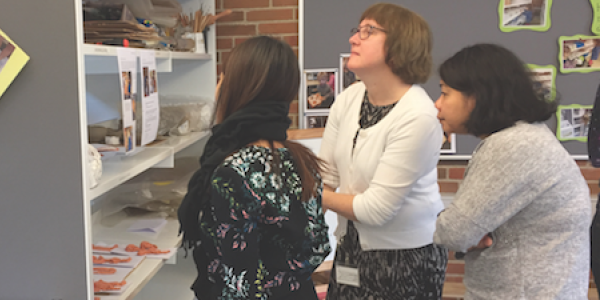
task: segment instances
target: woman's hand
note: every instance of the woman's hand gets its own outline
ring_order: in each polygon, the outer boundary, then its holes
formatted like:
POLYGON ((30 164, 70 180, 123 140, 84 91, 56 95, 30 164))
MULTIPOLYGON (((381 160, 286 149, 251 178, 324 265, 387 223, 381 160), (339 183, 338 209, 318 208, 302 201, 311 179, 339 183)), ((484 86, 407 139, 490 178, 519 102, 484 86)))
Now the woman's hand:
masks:
POLYGON ((469 251, 476 250, 480 250, 485 249, 491 247, 493 243, 493 238, 492 240, 491 234, 488 234, 482 238, 478 244, 478 245, 472 247, 467 250, 469 251))

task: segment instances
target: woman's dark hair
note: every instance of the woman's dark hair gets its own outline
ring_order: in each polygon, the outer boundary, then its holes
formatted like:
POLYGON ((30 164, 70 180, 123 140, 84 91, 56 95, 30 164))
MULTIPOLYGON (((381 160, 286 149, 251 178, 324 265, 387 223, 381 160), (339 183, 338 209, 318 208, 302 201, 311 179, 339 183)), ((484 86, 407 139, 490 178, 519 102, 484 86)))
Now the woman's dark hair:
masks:
POLYGON ((468 132, 476 136, 488 135, 512 126, 518 121, 524 121, 529 123, 546 121, 556 112, 558 100, 546 100, 542 92, 535 90, 528 68, 516 55, 509 50, 501 46, 493 44, 477 44, 462 49, 439 66, 440 78, 446 85, 462 93, 468 97, 472 96, 475 100, 475 106, 465 126, 468 132))
MULTIPOLYGON (((286 43, 268 36, 258 36, 245 41, 233 49, 226 64, 220 90, 216 104, 215 118, 217 122, 221 122, 234 113, 244 107, 260 101, 281 101, 289 104, 294 100, 298 93, 300 82, 300 72, 297 58, 290 46, 286 43)), ((316 194, 316 181, 321 170, 321 161, 312 151, 298 143, 290 141, 279 141, 288 149, 294 158, 303 189, 301 199, 303 201, 307 201, 316 194)), ((278 173, 279 158, 276 151, 273 151, 275 162, 274 170, 278 173)), ((269 141, 272 149, 274 149, 273 141, 269 141)))

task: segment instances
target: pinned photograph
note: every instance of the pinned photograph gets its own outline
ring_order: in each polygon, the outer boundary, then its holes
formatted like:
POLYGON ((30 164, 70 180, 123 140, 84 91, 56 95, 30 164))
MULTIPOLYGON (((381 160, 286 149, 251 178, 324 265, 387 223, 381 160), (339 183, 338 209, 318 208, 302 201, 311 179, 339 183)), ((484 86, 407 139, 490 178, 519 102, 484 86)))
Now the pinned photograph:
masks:
POLYGON ((360 78, 354 72, 350 71, 347 67, 347 63, 351 54, 345 53, 340 55, 340 66, 339 71, 340 69, 339 87, 339 94, 343 91, 348 87, 353 84, 360 81, 360 78))
POLYGON ((530 70, 529 74, 532 78, 534 85, 534 87, 539 93, 543 94, 545 99, 550 100, 554 100, 556 96, 556 90, 555 86, 556 76, 556 68, 552 65, 541 66, 532 64, 527 65, 530 70))
POLYGON ((550 11, 552 3, 552 0, 500 0, 498 10, 500 23, 499 24, 500 29, 505 32, 510 32, 518 30, 523 30, 546 31, 550 28, 550 11))
POLYGON ((28 61, 31 58, 20 48, 0 29, 0 98, 8 87, 14 80, 28 61))
POLYGON ((132 87, 131 89, 132 83, 132 79, 131 72, 125 71, 123 71, 122 74, 123 95, 123 100, 127 100, 132 98, 132 87))
POLYGON ((572 105, 559 106, 557 112, 557 118, 558 122, 557 129, 557 138, 562 141, 575 140, 586 142, 592 113, 593 105, 580 105, 574 104, 572 105))
POLYGON ((596 71, 600 71, 600 37, 594 36, 588 36, 578 35, 576 36, 563 36, 559 38, 559 55, 560 69, 562 73, 579 72, 584 73, 596 71))
POLYGON ((150 95, 150 75, 149 68, 147 67, 143 67, 142 72, 143 72, 142 77, 143 75, 143 82, 144 96, 147 97, 150 95))
POLYGON ((328 115, 307 115, 306 118, 305 125, 306 123, 306 128, 325 128, 326 122, 327 124, 328 115))
POLYGON ((452 154, 456 153, 456 134, 453 133, 451 134, 444 133, 444 137, 440 153, 444 154, 444 153, 448 154, 452 154))
POLYGON ((301 105, 305 108, 306 112, 328 111, 335 100, 337 87, 337 69, 315 69, 311 70, 305 70, 303 79, 304 93, 305 93, 301 105))

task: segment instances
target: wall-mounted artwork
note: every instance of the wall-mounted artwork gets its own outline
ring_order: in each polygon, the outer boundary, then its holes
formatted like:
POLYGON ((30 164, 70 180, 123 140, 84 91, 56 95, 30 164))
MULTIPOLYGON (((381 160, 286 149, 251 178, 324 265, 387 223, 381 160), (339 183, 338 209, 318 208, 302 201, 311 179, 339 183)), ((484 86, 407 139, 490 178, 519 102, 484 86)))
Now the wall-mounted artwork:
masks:
POLYGON ((600 71, 600 37, 596 36, 591 36, 577 35, 575 36, 561 36, 559 39, 559 54, 560 70, 563 73, 578 72, 584 73, 596 71, 600 71))
POLYGON ((340 54, 340 62, 339 73, 340 77, 338 81, 339 83, 339 91, 340 93, 346 89, 349 86, 357 82, 361 81, 358 75, 353 72, 347 68, 347 63, 351 55, 347 53, 342 53, 344 54, 340 54))
POLYGON ((502 31, 506 32, 510 32, 518 30, 523 30, 546 31, 549 29, 551 24, 550 15, 552 0, 500 0, 498 8, 499 20, 499 26, 502 31))
POLYGON ((8 87, 14 80, 21 71, 30 58, 24 51, 1 30, 0 31, 0 97, 2 96, 8 87))
POLYGON ((580 105, 575 104, 571 105, 560 105, 557 110, 557 118, 558 122, 557 129, 557 138, 562 141, 577 140, 577 141, 586 142, 592 113, 593 105, 580 105))
POLYGON ((319 112, 328 111, 335 100, 337 93, 337 69, 320 69, 304 70, 303 85, 304 95, 302 103, 300 103, 304 108, 305 113, 314 112, 319 112))
POLYGON ((530 74, 534 83, 534 86, 536 90, 544 95, 545 99, 550 100, 554 100, 556 96, 556 89, 555 85, 556 79, 556 68, 552 65, 542 66, 531 64, 526 65, 531 69, 530 74))

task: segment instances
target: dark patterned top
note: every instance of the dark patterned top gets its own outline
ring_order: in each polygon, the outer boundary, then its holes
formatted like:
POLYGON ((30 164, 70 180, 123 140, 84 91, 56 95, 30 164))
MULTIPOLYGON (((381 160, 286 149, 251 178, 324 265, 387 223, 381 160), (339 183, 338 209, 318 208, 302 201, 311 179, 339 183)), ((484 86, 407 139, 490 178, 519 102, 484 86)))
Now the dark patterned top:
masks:
POLYGON ((378 106, 374 105, 369 101, 368 97, 368 93, 366 90, 365 93, 364 98, 361 106, 359 123, 360 127, 357 131, 353 141, 353 149, 356 145, 356 143, 360 130, 361 129, 365 129, 370 127, 376 124, 388 114, 395 106, 397 102, 388 105, 382 106, 378 106))
POLYGON ((293 159, 288 149, 277 149, 280 159, 279 167, 281 176, 277 176, 273 170, 274 163, 272 150, 262 147, 250 146, 241 149, 226 159, 215 171, 212 178, 212 217, 202 218, 201 228, 206 240, 204 244, 209 261, 208 275, 219 295, 218 299, 228 300, 235 299, 296 299, 295 292, 305 287, 314 290, 311 274, 330 252, 328 232, 321 205, 322 184, 319 177, 318 195, 307 202, 301 202, 302 185, 293 159))

